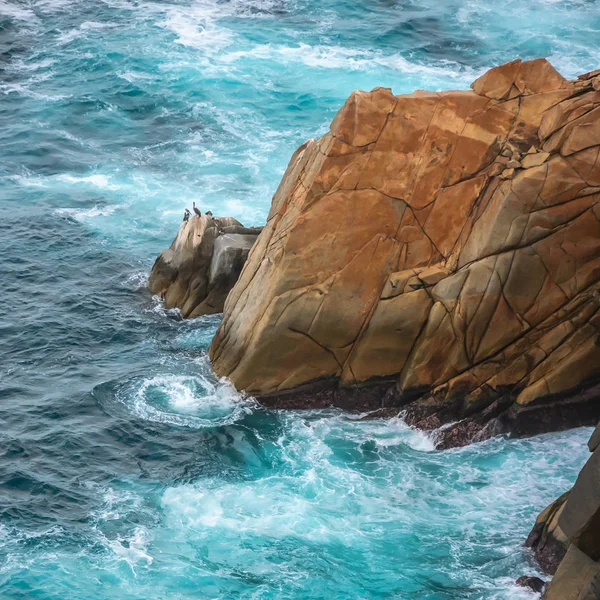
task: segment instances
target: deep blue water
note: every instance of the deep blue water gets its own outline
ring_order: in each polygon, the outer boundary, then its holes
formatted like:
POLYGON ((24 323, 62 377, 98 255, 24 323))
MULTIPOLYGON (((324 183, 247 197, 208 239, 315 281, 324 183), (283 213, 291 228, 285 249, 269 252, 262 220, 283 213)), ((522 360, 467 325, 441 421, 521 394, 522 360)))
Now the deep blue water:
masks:
POLYGON ((212 376, 205 353, 219 318, 182 322, 145 291, 144 282, 156 254, 170 243, 186 206, 192 203, 253 225, 264 222, 271 196, 293 150, 308 137, 320 135, 351 90, 386 85, 397 92, 465 87, 485 68, 516 57, 548 56, 567 77, 600 67, 600 3, 594 0, 413 0, 258 0, 155 2, 116 0, 0 0, 0 598, 119 599, 239 598, 476 600, 534 598, 513 585, 514 578, 536 569, 521 545, 538 511, 571 484, 586 457, 586 429, 522 440, 497 439, 464 449, 437 453, 427 437, 406 427, 401 420, 362 422, 340 412, 280 412, 261 409, 212 376))

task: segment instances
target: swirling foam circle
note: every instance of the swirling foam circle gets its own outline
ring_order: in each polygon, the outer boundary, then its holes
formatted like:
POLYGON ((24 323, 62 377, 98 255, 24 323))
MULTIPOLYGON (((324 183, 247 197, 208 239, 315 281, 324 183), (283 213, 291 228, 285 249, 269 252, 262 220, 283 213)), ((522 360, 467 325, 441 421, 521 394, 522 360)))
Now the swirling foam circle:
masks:
POLYGON ((121 401, 128 406, 137 417, 150 421, 195 428, 229 425, 241 419, 251 411, 252 402, 243 398, 227 381, 214 382, 201 375, 193 376, 163 375, 143 379, 123 388, 119 394, 121 401))

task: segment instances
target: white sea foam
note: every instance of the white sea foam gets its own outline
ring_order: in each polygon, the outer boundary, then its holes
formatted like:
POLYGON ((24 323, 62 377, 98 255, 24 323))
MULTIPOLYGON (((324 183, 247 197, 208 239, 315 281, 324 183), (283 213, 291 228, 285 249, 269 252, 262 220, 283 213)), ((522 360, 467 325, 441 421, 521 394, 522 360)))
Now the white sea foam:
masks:
POLYGON ((147 531, 139 526, 130 537, 119 537, 113 540, 107 540, 107 544, 118 559, 127 562, 134 573, 136 565, 149 566, 153 561, 153 557, 148 554, 148 548, 149 540, 147 531))
POLYGON ((94 530, 100 541, 113 555, 117 562, 126 562, 134 573, 136 567, 146 567, 152 564, 153 559, 148 550, 152 537, 149 530, 141 526, 137 526, 125 533, 112 534, 109 538, 105 532, 112 530, 111 523, 118 523, 130 520, 145 510, 143 498, 140 494, 130 489, 106 487, 88 480, 84 485, 93 490, 101 497, 100 506, 90 515, 94 530))
MULTIPOLYGON (((114 191, 119 190, 121 186, 112 182, 111 177, 103 174, 95 174, 87 176, 76 176, 67 174, 63 174, 48 176, 40 176, 30 174, 26 175, 13 175, 8 177, 23 187, 33 187, 40 188, 53 187, 59 184, 62 188, 63 184, 79 186, 89 186, 105 190, 114 191)), ((84 141, 66 132, 62 131, 59 133, 68 139, 84 145, 84 141)), ((96 216, 101 213, 96 213, 91 216, 96 216)), ((70 209, 58 209, 61 210, 72 210, 70 209)), ((96 209, 88 209, 93 211, 96 209)))
MULTIPOLYGON (((169 5, 166 9, 163 20, 159 21, 158 25, 170 30, 177 35, 176 43, 202 51, 205 56, 216 56, 225 48, 231 46, 235 41, 235 35, 232 30, 222 25, 221 20, 228 17, 243 18, 261 18, 265 16, 269 17, 272 10, 278 8, 278 0, 236 0, 232 2, 224 3, 214 0, 194 0, 191 4, 183 7, 169 5)), ((152 2, 149 6, 153 11, 160 11, 162 7, 152 2)))
POLYGON ((135 290, 146 289, 148 280, 148 275, 149 275, 147 271, 138 271, 127 276, 124 282, 125 286, 130 289, 135 290))
POLYGON ((310 523, 311 518, 309 512, 315 514, 315 508, 310 501, 297 494, 287 485, 285 480, 273 479, 256 484, 248 483, 226 483, 213 481, 202 484, 180 486, 167 489, 163 495, 161 503, 169 518, 177 527, 192 528, 202 537, 214 535, 213 530, 217 527, 226 536, 243 534, 283 538, 291 535, 323 540, 323 531, 317 519, 310 523))
MULTIPOLYGON (((227 552, 227 564, 234 568, 239 565, 253 573, 276 573, 281 565, 268 562, 249 563, 243 540, 265 546, 302 548, 308 543, 327 549, 346 547, 350 553, 359 549, 371 575, 382 540, 404 540, 409 546, 405 549, 399 546, 392 560, 429 575, 434 564, 440 578, 451 581, 456 573, 465 578, 465 560, 469 565, 469 586, 491 599, 522 600, 536 597, 514 585, 515 573, 522 574, 523 562, 520 547, 526 531, 515 532, 515 523, 524 507, 542 506, 558 492, 554 475, 541 490, 539 474, 553 472, 551 464, 524 464, 524 454, 540 457, 544 444, 556 441, 556 434, 545 441, 511 442, 499 439, 452 453, 431 451, 432 447, 415 441, 413 431, 396 421, 356 421, 334 411, 280 413, 285 427, 276 444, 281 464, 275 474, 243 481, 203 478, 196 483, 169 487, 160 500, 170 530, 183 532, 201 546, 209 543, 217 555, 227 552), (431 551, 438 557, 419 565, 402 559, 412 544, 418 544, 425 557, 431 551), (479 556, 488 556, 485 569, 477 570, 470 561, 479 556), (495 453, 504 461, 492 468, 495 453), (403 449, 408 445, 415 452, 407 455, 403 449), (449 553, 440 563, 443 549, 449 553), (498 544, 498 537, 505 540, 503 547, 498 544)), ((302 577, 302 564, 284 563, 296 576, 302 577)), ((241 439, 234 442, 236 450, 246 455, 241 439)))
POLYGON ((6 95, 13 94, 13 93, 21 96, 33 98, 39 100, 44 100, 50 102, 60 101, 70 97, 70 94, 44 94, 31 89, 28 86, 29 83, 36 83, 34 82, 28 82, 28 84, 22 84, 12 83, 0 84, 0 92, 6 95))
POLYGON ((12 175, 7 177, 7 179, 15 182, 19 185, 25 187, 42 188, 47 187, 47 183, 46 178, 30 175, 12 175))
MULTIPOLYGON (((365 534, 364 529, 374 520, 379 523, 395 522, 400 526, 411 517, 402 501, 409 486, 399 488, 391 482, 384 489, 368 474, 336 462, 331 440, 335 438, 356 444, 374 443, 373 450, 413 444, 420 450, 432 450, 431 441, 427 443, 399 420, 353 422, 342 415, 325 411, 320 417, 309 413, 309 420, 302 419, 302 413, 281 413, 286 429, 277 442, 281 458, 288 466, 275 475, 254 481, 232 482, 211 479, 167 489, 162 498, 162 505, 172 525, 185 530, 192 529, 200 539, 222 537, 225 543, 232 544, 239 535, 279 539, 283 538, 304 539, 320 543, 339 543, 349 546, 359 545, 365 534)), ((414 467, 406 467, 411 471, 414 477, 414 467)))
POLYGON ((95 174, 87 176, 76 176, 65 174, 61 174, 56 177, 57 180, 63 182, 71 184, 82 184, 89 185, 103 189, 107 189, 113 191, 117 190, 121 187, 111 182, 111 178, 109 176, 102 174, 95 174))
POLYGON ((449 78, 470 82, 479 71, 468 68, 449 61, 441 61, 437 64, 430 65, 411 62, 399 54, 386 54, 377 50, 352 48, 337 46, 326 46, 322 45, 312 46, 301 42, 296 46, 269 44, 256 45, 248 50, 239 50, 225 53, 218 57, 220 61, 226 63, 232 63, 249 59, 272 60, 285 64, 294 63, 300 63, 313 68, 330 69, 342 69, 346 71, 367 71, 379 68, 385 68, 407 74, 416 74, 424 76, 440 78, 449 78))
POLYGON ((417 451, 429 452, 435 450, 435 441, 433 435, 411 427, 399 416, 394 418, 371 418, 370 412, 356 415, 341 413, 334 417, 326 415, 321 419, 311 422, 311 426, 319 437, 325 437, 331 433, 344 436, 357 442, 371 441, 382 448, 406 445, 417 451))
POLYGON ((38 22, 39 20, 34 11, 5 0, 0 0, 0 14, 31 24, 38 22))
POLYGON ((56 64, 56 60, 50 58, 46 58, 38 61, 32 62, 27 62, 23 60, 16 60, 9 64, 6 68, 16 71, 36 71, 42 69, 46 69, 56 64))
POLYGON ((227 425, 238 421, 251 411, 253 404, 250 400, 246 400, 226 381, 213 382, 203 375, 190 376, 166 375, 148 378, 125 388, 119 395, 120 400, 129 406, 134 414, 141 419, 186 427, 199 428, 227 425))
MULTIPOLYGON (((549 56, 548 59, 553 66, 565 77, 570 78, 575 78, 582 73, 581 60, 565 53, 556 53, 549 56)), ((589 48, 589 51, 592 57, 592 60, 588 66, 592 69, 600 65, 600 44, 594 48, 589 48)))
POLYGON ((66 208, 59 208, 55 210, 56 214, 67 216, 77 221, 81 222, 98 217, 110 216, 118 208, 114 206, 102 206, 104 207, 95 206, 88 209, 66 208))
POLYGON ((127 70, 123 71, 117 71, 116 74, 118 77, 132 83, 136 81, 151 81, 156 79, 153 75, 146 73, 127 70))
POLYGON ((179 321, 183 320, 183 317, 179 308, 166 309, 164 304, 164 300, 158 295, 152 295, 152 302, 151 306, 146 310, 151 313, 152 313, 161 317, 170 318, 179 321))
POLYGON ((111 28, 118 27, 118 25, 114 23, 106 23, 89 21, 85 21, 78 27, 62 33, 57 37, 57 45, 64 45, 68 44, 74 40, 85 36, 87 32, 95 30, 109 29, 111 28))
POLYGON ((217 19, 223 16, 226 11, 215 2, 209 1, 198 1, 190 6, 184 7, 169 6, 166 11, 165 19, 157 24, 177 34, 176 42, 182 45, 203 51, 213 55, 231 44, 234 40, 234 35, 232 31, 216 24, 217 19))

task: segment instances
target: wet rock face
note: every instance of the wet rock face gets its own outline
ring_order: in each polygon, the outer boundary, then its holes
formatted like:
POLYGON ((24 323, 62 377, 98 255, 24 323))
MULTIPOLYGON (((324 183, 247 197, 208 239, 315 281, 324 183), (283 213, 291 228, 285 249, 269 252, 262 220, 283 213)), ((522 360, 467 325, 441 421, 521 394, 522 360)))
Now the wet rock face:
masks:
POLYGON ((589 447, 594 452, 581 471, 576 482, 571 491, 562 496, 540 514, 526 544, 532 547, 542 567, 548 572, 556 573, 542 599, 547 600, 600 600, 600 447, 598 447, 599 425, 590 440, 589 447))
POLYGON ((528 588, 535 592, 540 593, 542 592, 545 586, 544 582, 540 578, 533 576, 522 576, 516 580, 516 585, 528 588))
POLYGON ((202 214, 193 216, 183 222, 177 235, 170 247, 159 255, 152 269, 148 284, 152 293, 160 295, 164 300, 166 308, 179 308, 185 318, 222 312, 226 296, 235 284, 245 263, 249 253, 262 228, 247 228, 233 218, 202 214))
POLYGON ((546 60, 516 61, 491 70, 473 83, 471 91, 394 95, 387 89, 352 93, 321 140, 310 140, 296 151, 273 200, 268 222, 243 273, 225 303, 224 318, 210 350, 215 372, 229 377, 235 385, 274 405, 295 406, 338 404, 346 407, 407 406, 408 421, 424 428, 436 428, 445 422, 460 421, 442 434, 442 445, 459 445, 506 430, 524 434, 597 421, 600 411, 595 385, 600 378, 600 72, 584 75, 574 82, 563 79, 546 60))
POLYGON ((526 541, 525 546, 532 548, 535 557, 544 571, 549 574, 554 574, 567 551, 570 541, 559 525, 559 518, 571 491, 568 491, 546 508, 538 517, 535 524, 526 541))

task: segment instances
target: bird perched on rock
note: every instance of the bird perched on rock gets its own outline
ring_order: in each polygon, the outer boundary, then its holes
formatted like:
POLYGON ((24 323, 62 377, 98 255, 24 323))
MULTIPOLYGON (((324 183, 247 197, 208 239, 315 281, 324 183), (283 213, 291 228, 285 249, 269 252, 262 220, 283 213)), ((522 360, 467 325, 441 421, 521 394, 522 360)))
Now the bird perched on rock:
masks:
POLYGON ((195 202, 193 204, 193 210, 196 215, 201 216, 202 214, 200 210, 196 207, 195 202))
POLYGON ((207 216, 211 216, 212 218, 213 214, 211 211, 208 211, 205 213, 207 216))
POLYGON ((191 212, 186 208, 184 213, 183 222, 188 222, 191 215, 191 212))

